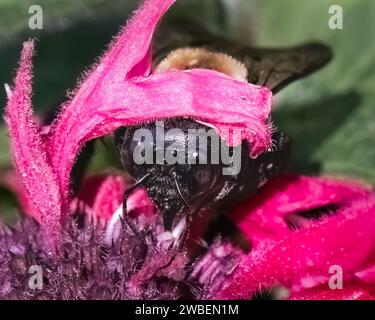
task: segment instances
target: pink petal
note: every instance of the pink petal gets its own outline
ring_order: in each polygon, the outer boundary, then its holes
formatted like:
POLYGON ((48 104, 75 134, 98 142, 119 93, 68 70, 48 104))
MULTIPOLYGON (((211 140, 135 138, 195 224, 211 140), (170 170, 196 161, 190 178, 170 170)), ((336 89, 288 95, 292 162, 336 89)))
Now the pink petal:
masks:
POLYGON ((373 265, 357 272, 356 272, 355 276, 361 280, 367 283, 369 283, 375 285, 375 264, 373 264, 373 265))
MULTIPOLYGON (((68 183, 71 165, 75 159, 79 146, 75 146, 75 152, 66 149, 67 145, 66 140, 70 140, 67 135, 71 132, 72 127, 82 124, 80 120, 85 113, 85 109, 91 106, 98 92, 113 82, 124 81, 134 68, 142 75, 147 73, 151 66, 150 61, 149 48, 154 30, 158 22, 163 15, 174 2, 174 0, 149 0, 137 11, 135 16, 115 40, 107 53, 96 67, 87 77, 78 90, 70 102, 65 105, 58 119, 51 129, 52 133, 51 141, 49 151, 53 167, 59 179, 61 191, 64 195, 68 195, 68 183), (70 163, 68 172, 66 168, 66 162, 70 163)), ((81 130, 81 136, 71 138, 79 140, 79 145, 93 137, 87 136, 85 131, 81 130)), ((67 207, 67 199, 64 199, 65 210, 67 207)), ((71 143, 77 144, 77 140, 71 143)))
POLYGON ((136 124, 142 122, 170 117, 185 116, 211 124, 217 129, 222 138, 232 145, 238 145, 246 138, 252 147, 251 154, 254 158, 270 146, 271 138, 270 128, 266 123, 271 110, 272 100, 272 94, 267 88, 257 86, 244 82, 234 80, 219 72, 203 69, 184 71, 173 71, 160 74, 155 74, 146 79, 138 78, 131 83, 126 83, 126 89, 123 83, 115 83, 102 92, 98 93, 97 103, 89 107, 98 108, 104 116, 114 118, 124 125, 136 124), (240 138, 235 141, 230 141, 230 130, 240 130, 240 138))
MULTIPOLYGON (((109 221, 117 210, 122 206, 124 191, 132 185, 126 185, 123 177, 118 175, 108 175, 105 174, 101 175, 93 176, 85 180, 82 186, 81 191, 78 195, 77 199, 85 205, 85 211, 91 214, 95 219, 99 219, 104 222, 109 221)), ((155 213, 155 208, 143 189, 139 189, 130 195, 127 201, 127 205, 128 213, 132 216, 137 216, 141 214, 151 215, 155 213)), ((77 207, 80 204, 76 203, 77 207)))
POLYGON ((15 81, 15 87, 8 101, 6 109, 6 121, 8 125, 14 165, 19 175, 22 179, 26 200, 33 208, 29 213, 42 224, 55 240, 59 233, 61 213, 60 208, 61 200, 58 186, 51 168, 47 161, 47 157, 43 147, 39 129, 33 121, 31 106, 31 62, 34 47, 33 42, 29 41, 24 44, 20 64, 15 81))
POLYGON ((236 206, 232 211, 230 215, 232 220, 251 241, 254 248, 266 241, 272 240, 273 241, 292 233, 286 222, 288 218, 299 212, 314 209, 332 204, 343 205, 356 199, 370 194, 370 190, 365 189, 357 183, 334 179, 316 178, 288 175, 290 176, 281 176, 272 180, 253 197, 243 203, 236 206))
POLYGON ((352 283, 344 286, 343 289, 335 289, 333 290, 325 286, 304 290, 300 292, 294 294, 289 297, 290 300, 375 300, 375 288, 367 285, 363 283, 352 283))
POLYGON ((157 211, 156 207, 154 205, 148 196, 147 192, 143 189, 139 189, 134 192, 134 193, 130 195, 127 201, 127 210, 130 217, 137 217, 141 215, 143 215, 147 217, 151 217, 155 215, 157 211))
POLYGON ((125 190, 125 184, 123 179, 121 176, 109 175, 92 176, 85 180, 82 186, 82 190, 78 196, 79 200, 83 201, 90 209, 94 217, 106 220, 109 220, 122 203, 123 198, 123 194, 125 190))
POLYGON ((271 145, 270 131, 267 121, 271 106, 272 94, 268 89, 233 80, 217 72, 202 70, 171 72, 144 78, 149 69, 149 46, 156 24, 174 0, 149 0, 124 30, 98 66, 87 78, 71 101, 66 105, 51 130, 49 153, 55 173, 58 178, 61 191, 64 196, 63 205, 67 209, 70 172, 77 153, 83 144, 89 140, 112 132, 120 126, 126 126, 168 117, 186 116, 212 123, 227 141, 238 144, 245 138, 252 144, 252 156, 256 156, 271 145), (228 129, 241 129, 241 136, 235 140, 228 129))
MULTIPOLYGON (((321 284, 326 284, 330 276, 329 271, 330 266, 337 265, 342 267, 345 279, 355 279, 355 273, 374 263, 375 243, 375 196, 366 189, 359 189, 358 185, 354 185, 344 182, 340 183, 336 180, 327 180, 308 178, 303 178, 299 188, 288 187, 283 189, 278 196, 281 199, 273 199, 276 203, 263 212, 266 218, 263 222, 260 216, 255 218, 261 221, 263 229, 267 229, 267 221, 271 221, 269 229, 278 232, 281 226, 275 227, 275 223, 270 218, 274 212, 272 208, 287 208, 285 212, 281 209, 281 215, 288 211, 299 210, 303 208, 309 208, 314 200, 319 204, 327 202, 331 198, 335 200, 340 199, 339 206, 335 215, 318 222, 312 222, 303 228, 285 235, 276 237, 265 246, 260 246, 251 252, 247 258, 243 261, 233 277, 224 286, 222 291, 218 294, 218 298, 235 299, 239 298, 244 299, 251 297, 259 288, 267 288, 276 285, 282 285, 293 290, 306 287, 311 287, 321 284), (303 196, 307 194, 303 187, 318 182, 311 190, 311 195, 305 199, 307 206, 303 206, 303 196), (314 196, 314 192, 320 193, 321 198, 314 196), (300 195, 296 194, 299 189, 300 195)), ((275 211, 276 218, 280 216, 280 212, 275 211)), ((297 178, 297 187, 300 182, 297 178)), ((255 226, 260 229, 254 221, 255 226)), ((290 184, 295 183, 291 180, 290 184)))

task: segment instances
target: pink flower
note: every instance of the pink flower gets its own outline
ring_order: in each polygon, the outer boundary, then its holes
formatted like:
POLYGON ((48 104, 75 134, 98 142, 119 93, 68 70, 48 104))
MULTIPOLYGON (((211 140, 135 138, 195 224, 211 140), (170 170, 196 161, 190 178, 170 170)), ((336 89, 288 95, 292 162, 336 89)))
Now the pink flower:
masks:
POLYGON ((26 196, 33 207, 32 214, 50 235, 53 241, 58 241, 61 227, 69 213, 70 189, 70 173, 78 152, 84 143, 90 140, 110 133, 120 127, 167 117, 186 116, 208 123, 215 127, 222 137, 233 144, 238 144, 242 141, 231 141, 229 129, 242 129, 242 139, 247 139, 253 148, 251 156, 255 157, 271 145, 270 130, 268 119, 271 108, 272 95, 269 89, 233 79, 216 71, 201 69, 184 71, 179 70, 153 74, 151 68, 151 41, 156 25, 175 0, 147 0, 118 36, 100 61, 86 76, 70 100, 63 105, 61 113, 51 127, 47 136, 41 134, 41 128, 33 121, 31 103, 31 60, 34 48, 33 41, 25 42, 23 50, 20 65, 6 109, 6 120, 8 124, 15 167, 22 179, 26 196))
MULTIPOLYGON (((13 229, 0 224, 0 297, 26 299, 34 297, 24 282, 27 263, 43 265, 48 283, 45 290, 38 293, 42 298, 61 299, 146 299, 177 298, 187 294, 197 298, 250 299, 257 292, 279 286, 287 288, 290 299, 375 299, 375 195, 367 188, 356 183, 332 179, 284 176, 271 181, 255 196, 234 208, 229 216, 251 243, 251 251, 246 253, 226 239, 217 237, 212 244, 202 243, 208 251, 194 261, 181 243, 184 223, 170 232, 164 230, 162 218, 142 188, 126 199, 130 218, 121 216, 123 193, 128 186, 121 175, 114 174, 91 177, 86 180, 77 195, 73 196, 70 189, 72 167, 82 146, 89 141, 111 133, 121 127, 172 117, 189 117, 214 127, 223 139, 234 146, 246 139, 251 146, 251 157, 256 157, 272 145, 269 115, 271 110, 272 96, 270 90, 235 79, 216 71, 201 69, 152 72, 151 43, 156 25, 175 0, 146 0, 100 61, 85 77, 51 126, 41 128, 33 118, 31 100, 32 57, 35 44, 31 41, 25 43, 13 89, 9 93, 6 115, 17 178, 6 177, 5 181, 19 196, 24 210, 28 216, 13 229), (332 290, 328 285, 331 275, 329 271, 331 266, 339 266, 343 272, 344 289, 332 290), (233 141, 233 129, 242 132, 240 141, 233 141), (77 221, 83 216, 86 220, 82 227, 77 221)), ((202 217, 189 240, 197 242, 209 219, 202 217)))
POLYGON ((286 287, 290 292, 292 299, 346 299, 375 298, 375 283, 374 279, 375 261, 375 195, 368 189, 358 184, 332 179, 285 176, 273 180, 253 198, 233 209, 230 216, 240 229, 246 234, 252 245, 252 250, 240 263, 238 268, 224 284, 216 298, 235 299, 248 299, 257 292, 277 286, 286 287), (331 266, 339 266, 343 271, 344 290, 332 290, 328 285, 331 275, 329 271, 331 266))

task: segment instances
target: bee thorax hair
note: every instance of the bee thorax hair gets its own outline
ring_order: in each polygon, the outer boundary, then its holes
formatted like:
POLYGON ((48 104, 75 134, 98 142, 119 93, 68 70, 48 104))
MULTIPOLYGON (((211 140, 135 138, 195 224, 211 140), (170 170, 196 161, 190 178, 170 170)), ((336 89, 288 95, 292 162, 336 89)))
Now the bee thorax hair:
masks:
POLYGON ((214 70, 220 72, 240 81, 247 81, 248 72, 245 65, 240 61, 226 54, 211 51, 201 48, 179 48, 169 53, 164 60, 161 61, 159 65, 155 69, 154 73, 161 73, 170 70, 185 70, 199 68, 214 70))

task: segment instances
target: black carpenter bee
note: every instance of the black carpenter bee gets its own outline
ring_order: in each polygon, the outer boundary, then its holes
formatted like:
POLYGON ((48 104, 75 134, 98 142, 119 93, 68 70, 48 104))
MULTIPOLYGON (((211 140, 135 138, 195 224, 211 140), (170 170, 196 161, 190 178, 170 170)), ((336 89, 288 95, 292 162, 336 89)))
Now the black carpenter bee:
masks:
MULTIPOLYGON (((214 207, 218 208, 229 207, 237 202, 248 198, 269 180, 286 167, 288 158, 290 141, 286 135, 277 131, 273 133, 273 148, 254 159, 249 158, 249 145, 245 141, 238 148, 228 147, 227 162, 220 156, 215 160, 213 151, 221 150, 225 143, 216 135, 209 136, 203 150, 198 141, 193 139, 188 134, 191 129, 207 132, 211 129, 203 124, 188 118, 174 118, 165 120, 163 124, 164 133, 177 128, 180 133, 170 134, 159 142, 156 131, 158 126, 157 122, 148 123, 137 126, 120 128, 115 134, 115 141, 124 167, 136 182, 133 189, 140 185, 144 187, 157 208, 163 213, 165 227, 170 230, 178 222, 176 218, 183 214, 192 217, 205 207, 214 207), (140 163, 134 160, 134 155, 140 145, 148 152, 153 161, 140 163), (157 162, 157 154, 162 150, 167 151, 171 158, 180 160, 172 163, 164 158, 157 162), (142 141, 134 137, 141 130, 148 130, 153 138, 142 141), (236 165, 235 153, 239 154, 240 166, 230 174, 223 174, 223 170, 233 170, 236 165), (191 147, 192 142, 196 143, 191 147)), ((304 77, 326 64, 331 59, 331 52, 326 46, 314 43, 288 49, 261 49, 246 47, 223 38, 213 37, 202 29, 189 25, 189 31, 184 23, 180 29, 176 24, 172 30, 167 24, 159 28, 154 46, 155 73, 170 69, 208 68, 222 72, 234 77, 267 87, 276 93, 292 81, 304 77)), ((126 210, 126 197, 124 202, 126 210)), ((126 195, 133 191, 129 190, 126 195)))

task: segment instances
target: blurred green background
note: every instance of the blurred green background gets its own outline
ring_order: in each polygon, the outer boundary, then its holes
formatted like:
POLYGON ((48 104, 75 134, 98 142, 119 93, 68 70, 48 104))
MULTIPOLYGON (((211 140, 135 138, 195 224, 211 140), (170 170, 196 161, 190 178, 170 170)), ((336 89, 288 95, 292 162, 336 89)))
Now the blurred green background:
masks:
MULTIPOLYGON (((297 82, 279 93, 273 117, 276 125, 291 136, 294 142, 291 164, 291 171, 307 174, 323 174, 356 178, 375 185, 375 44, 373 40, 375 33, 375 1, 370 0, 179 0, 168 15, 176 17, 187 16, 198 21, 213 31, 220 32, 247 43, 251 40, 260 46, 272 47, 293 45, 314 40, 321 41, 331 46, 335 55, 330 65, 311 77, 297 82), (344 13, 344 30, 331 30, 328 26, 329 15, 328 10, 331 5, 341 5, 344 13)), ((0 0, 0 84, 11 83, 23 41, 31 37, 37 38, 37 54, 34 60, 35 73, 33 102, 35 110, 44 116, 51 107, 63 101, 67 90, 74 88, 77 77, 95 61, 138 3, 134 0, 0 0), (43 8, 44 30, 31 31, 28 27, 29 7, 36 4, 43 8)), ((118 164, 109 138, 106 143, 100 143, 91 166, 91 171, 99 171, 118 164)), ((11 165, 6 130, 1 120, 0 125, 0 182, 11 165)), ((0 214, 7 220, 14 216, 16 200, 5 186, 0 186, 0 214)), ((0 113, 5 105, 5 90, 0 89, 0 113)))

